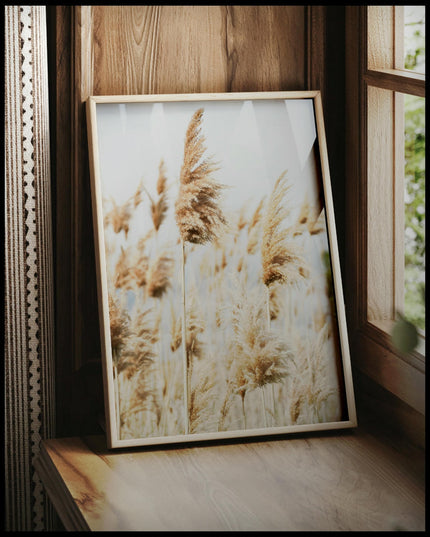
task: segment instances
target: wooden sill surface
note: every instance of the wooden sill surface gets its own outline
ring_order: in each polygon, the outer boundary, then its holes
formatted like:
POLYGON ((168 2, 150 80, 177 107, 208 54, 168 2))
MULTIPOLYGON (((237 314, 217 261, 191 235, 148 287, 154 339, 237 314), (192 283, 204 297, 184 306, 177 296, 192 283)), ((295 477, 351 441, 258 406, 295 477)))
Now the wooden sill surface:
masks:
POLYGON ((96 436, 54 439, 44 441, 36 464, 36 468, 66 530, 73 531, 331 531, 425 531, 425 484, 423 467, 408 463, 407 456, 382 440, 358 428, 353 430, 237 442, 158 448, 107 450, 104 436, 96 436))

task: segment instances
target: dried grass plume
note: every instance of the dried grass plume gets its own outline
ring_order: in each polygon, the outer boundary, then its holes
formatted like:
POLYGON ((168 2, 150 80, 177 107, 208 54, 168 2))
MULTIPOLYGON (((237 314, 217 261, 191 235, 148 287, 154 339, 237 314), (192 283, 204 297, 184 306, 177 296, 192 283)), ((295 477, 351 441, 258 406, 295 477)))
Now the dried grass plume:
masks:
POLYGON ((175 217, 183 241, 198 244, 203 244, 211 241, 217 237, 220 229, 226 222, 218 203, 221 191, 224 187, 212 178, 212 174, 218 169, 209 157, 202 159, 205 150, 204 141, 205 139, 201 133, 201 123, 204 109, 200 108, 193 115, 186 132, 184 148, 184 158, 180 174, 180 184, 179 193, 175 205, 175 217))
POLYGON ((272 283, 277 282, 285 284, 294 283, 302 277, 303 269, 306 265, 305 261, 300 255, 298 247, 291 239, 290 230, 283 227, 290 211, 286 203, 286 197, 290 188, 287 184, 285 178, 286 170, 279 177, 276 182, 268 203, 268 207, 263 222, 263 234, 261 251, 262 255, 263 281, 266 286, 270 286, 272 283))

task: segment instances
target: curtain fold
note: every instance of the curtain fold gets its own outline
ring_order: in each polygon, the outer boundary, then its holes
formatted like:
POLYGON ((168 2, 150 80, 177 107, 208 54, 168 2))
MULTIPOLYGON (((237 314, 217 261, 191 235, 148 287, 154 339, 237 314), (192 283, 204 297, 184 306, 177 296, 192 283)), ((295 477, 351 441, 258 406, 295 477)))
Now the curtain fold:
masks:
POLYGON ((47 42, 46 27, 46 6, 5 6, 5 241, 5 379, 4 383, 5 403, 5 531, 45 531, 51 529, 53 518, 52 508, 46 496, 41 482, 32 465, 39 452, 41 439, 52 437, 55 429, 53 279, 53 248, 50 173, 47 42))

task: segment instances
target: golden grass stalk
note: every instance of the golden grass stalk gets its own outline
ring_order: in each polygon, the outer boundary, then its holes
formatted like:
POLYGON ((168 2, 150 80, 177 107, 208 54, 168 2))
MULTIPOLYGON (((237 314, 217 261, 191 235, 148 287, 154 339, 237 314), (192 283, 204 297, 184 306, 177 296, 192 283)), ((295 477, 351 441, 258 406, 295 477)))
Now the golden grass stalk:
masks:
POLYGON ((134 271, 131 265, 129 257, 129 249, 124 249, 121 245, 121 252, 115 267, 115 277, 114 284, 115 288, 119 289, 119 288, 127 290, 133 288, 134 278, 134 271))
POLYGON ((108 298, 109 308, 111 346, 113 355, 113 359, 118 358, 122 350, 125 346, 130 333, 130 319, 127 313, 121 310, 116 300, 109 294, 108 298))
MULTIPOLYGON (((205 329, 205 325, 201 314, 197 312, 193 295, 191 295, 191 303, 187 305, 187 322, 186 345, 186 351, 189 358, 194 358, 199 359, 202 357, 203 349, 202 343, 199 338, 199 335, 203 333, 205 329)), ((182 319, 175 314, 173 307, 171 309, 171 316, 172 320, 171 325, 171 338, 170 347, 172 352, 174 352, 182 345, 182 319)))
POLYGON ((237 231, 239 234, 241 230, 247 225, 247 221, 245 215, 247 208, 247 203, 244 205, 243 205, 239 213, 239 215, 237 223, 237 231))
POLYGON ((157 189, 158 199, 156 202, 144 186, 143 187, 150 201, 151 217, 153 224, 155 230, 158 231, 167 214, 168 209, 167 196, 167 179, 165 173, 165 169, 164 162, 165 161, 161 160, 159 166, 159 174, 156 187, 157 189))
POLYGON ((167 178, 165 168, 165 164, 163 159, 161 159, 159 165, 159 173, 156 186, 157 193, 160 197, 166 190, 167 188, 167 178))
POLYGON ((181 283, 182 293, 181 297, 182 307, 181 334, 182 346, 183 368, 183 382, 184 394, 183 398, 184 412, 184 434, 189 434, 189 370, 188 372, 189 364, 189 360, 186 343, 186 309, 185 286, 186 285, 185 278, 185 242, 181 237, 181 283))
POLYGON ((241 295, 234 305, 232 315, 232 325, 234 333, 234 358, 231 381, 234 387, 235 392, 241 396, 243 407, 246 391, 258 388, 262 389, 265 385, 280 382, 289 374, 293 355, 292 351, 286 342, 268 329, 266 317, 266 302, 263 296, 252 300, 242 290, 241 295))
MULTIPOLYGON (((274 283, 291 285, 306 277, 307 273, 306 263, 301 255, 297 245, 292 239, 294 229, 284 227, 291 210, 286 201, 290 187, 286 181, 286 170, 278 178, 269 199, 268 206, 263 223, 263 234, 261 251, 262 257, 262 278, 267 290, 266 304, 267 322, 269 328, 272 314, 270 302, 270 288, 274 283)), ((302 208, 300 221, 306 221, 308 210, 306 204, 302 208)), ((275 399, 273 385, 272 387, 272 411, 275 415, 274 403, 275 399)))
POLYGON ((107 212, 104 218, 104 223, 105 229, 108 225, 112 225, 113 231, 117 234, 124 230, 126 240, 129 232, 130 222, 133 212, 142 201, 142 190, 143 186, 141 181, 134 194, 122 205, 117 205, 113 198, 110 199, 112 206, 111 210, 107 212))
POLYGON ((131 418, 135 415, 144 412, 151 412, 155 417, 157 426, 159 425, 161 418, 161 410, 160 403, 158 399, 156 391, 151 387, 147 376, 140 374, 136 381, 136 385, 129 403, 123 410, 121 414, 121 423, 123 428, 125 426, 127 421, 131 421, 131 418))
POLYGON ((321 330, 317 333, 314 341, 309 344, 302 345, 301 352, 304 359, 298 369, 296 377, 298 381, 293 384, 291 396, 290 416, 293 423, 313 423, 321 421, 321 413, 322 407, 337 390, 330 384, 327 373, 326 342, 328 338, 328 326, 326 323, 321 330))
POLYGON ((279 284, 270 285, 268 302, 269 304, 269 317, 270 321, 276 320, 278 317, 282 307, 283 301, 280 295, 281 285, 279 284))
POLYGON ((196 292, 194 291, 189 294, 189 299, 187 307, 187 325, 186 346, 187 354, 191 363, 193 358, 199 359, 202 357, 203 349, 203 345, 199 337, 205 330, 204 318, 197 308, 196 292))
POLYGON ((136 208, 142 201, 142 197, 143 181, 141 181, 138 186, 135 193, 132 198, 133 203, 133 207, 136 208))
POLYGON ((122 311, 115 299, 109 293, 108 300, 109 308, 110 330, 113 369, 115 396, 115 404, 116 418, 118 426, 118 433, 120 436, 121 426, 121 419, 119 389, 118 375, 119 373, 119 365, 122 351, 125 347, 130 333, 130 328, 129 326, 130 320, 126 312, 122 311))
POLYGON ((155 343, 159 340, 159 324, 158 319, 154 317, 152 308, 144 310, 140 310, 134 318, 130 327, 130 331, 127 343, 121 354, 118 364, 118 375, 121 374, 128 381, 132 381, 135 387, 132 398, 128 405, 122 405, 121 414, 123 426, 126 417, 144 410, 150 410, 157 418, 159 424, 160 410, 156 392, 152 387, 149 381, 149 377, 152 370, 156 354, 154 348, 155 343))
MULTIPOLYGON (((224 430, 225 426, 224 424, 231 407, 232 401, 233 390, 233 386, 231 382, 228 382, 226 392, 223 403, 220 408, 219 413, 218 431, 224 430)), ((242 405, 242 410, 244 421, 244 427, 246 430, 246 415, 244 405, 242 405)))
POLYGON ((131 270, 135 283, 138 288, 142 288, 146 285, 147 281, 147 274, 149 267, 149 256, 145 252, 146 243, 153 234, 153 229, 150 229, 148 233, 143 237, 139 239, 135 252, 134 260, 131 266, 131 270))
POLYGON ((218 234, 221 228, 226 222, 218 203, 221 191, 225 187, 213 179, 212 175, 218 168, 209 157, 201 160, 206 148, 204 144, 205 139, 201 133, 201 124, 203 113, 202 107, 194 113, 187 129, 185 138, 183 163, 181 168, 179 193, 175 205, 175 215, 180 234, 183 241, 198 244, 202 244, 212 241, 218 234))
POLYGON ((173 353, 180 347, 182 340, 182 324, 181 317, 177 316, 174 310, 173 305, 171 305, 171 329, 170 333, 171 335, 170 348, 173 353))
POLYGON ((154 319, 151 318, 152 310, 148 309, 139 313, 135 318, 127 345, 121 355, 118 365, 118 373, 123 373, 124 377, 128 379, 132 378, 137 374, 146 374, 149 368, 153 363, 155 356, 153 345, 158 339, 158 335, 154 325, 154 319))
POLYGON ((191 381, 191 385, 189 407, 189 433, 195 433, 201 431, 207 431, 210 426, 214 416, 213 411, 214 402, 216 398, 215 392, 216 380, 216 373, 212 363, 207 363, 200 362, 195 371, 197 379, 195 383, 191 381))
POLYGON ((236 269, 239 274, 242 270, 244 265, 244 256, 242 255, 239 260, 236 269))
POLYGON ((137 287, 142 288, 146 285, 147 281, 147 274, 149 267, 149 259, 147 255, 142 255, 137 258, 136 263, 132 269, 132 274, 137 287))
POLYGON ((202 244, 210 242, 218 236, 221 227, 227 223, 218 204, 221 190, 225 187, 213 179, 212 174, 218 169, 211 158, 202 158, 206 149, 204 143, 205 139, 201 132, 201 125, 204 109, 200 108, 193 115, 190 121, 185 135, 183 164, 180 172, 178 196, 175 203, 175 217, 181 238, 182 280, 182 339, 184 370, 184 411, 185 435, 189 430, 189 392, 188 357, 186 345, 186 330, 185 269, 185 243, 202 244))
POLYGON ((252 228, 248 235, 247 248, 247 252, 250 256, 251 255, 256 253, 259 241, 259 230, 257 226, 253 228, 252 228))
POLYGON ((146 291, 148 296, 158 298, 163 296, 171 285, 171 278, 173 271, 174 262, 172 258, 167 255, 162 251, 149 266, 146 276, 146 291))
POLYGON ((283 227, 290 211, 286 204, 285 198, 290 187, 286 183, 285 176, 287 171, 284 171, 277 180, 269 200, 268 206, 263 223, 263 234, 261 251, 262 255, 262 265, 263 273, 262 278, 265 285, 269 287, 272 283, 277 282, 284 284, 291 284, 303 277, 299 269, 305 265, 305 261, 301 256, 297 246, 291 239, 291 231, 283 227))
POLYGON ((104 216, 104 226, 112 225, 113 231, 117 234, 124 230, 125 238, 127 239, 129 228, 129 223, 134 211, 142 200, 142 182, 140 182, 134 195, 121 205, 117 205, 114 199, 111 197, 112 209, 104 216))
POLYGON ((250 220, 248 228, 248 233, 261 222, 263 213, 262 212, 265 200, 264 196, 260 201, 250 220))
POLYGON ((132 214, 130 200, 129 200, 122 205, 117 205, 114 199, 112 197, 111 201, 112 205, 112 209, 105 215, 104 222, 104 226, 112 225, 113 231, 117 234, 124 230, 126 240, 128 235, 129 229, 129 222, 131 218, 132 214))

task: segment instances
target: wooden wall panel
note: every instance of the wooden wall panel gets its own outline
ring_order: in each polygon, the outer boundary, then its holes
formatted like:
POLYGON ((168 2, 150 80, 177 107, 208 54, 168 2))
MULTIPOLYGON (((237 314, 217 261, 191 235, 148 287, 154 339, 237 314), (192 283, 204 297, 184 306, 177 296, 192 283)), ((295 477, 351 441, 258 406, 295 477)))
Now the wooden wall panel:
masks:
POLYGON ((89 95, 258 91, 324 89, 325 57, 325 8, 304 6, 48 6, 52 47, 51 62, 51 83, 55 96, 53 101, 55 169, 53 175, 56 194, 56 275, 57 317, 59 321, 57 332, 57 366, 59 435, 83 434, 93 432, 97 419, 96 413, 102 412, 100 352, 87 142, 84 103, 89 95))
POLYGON ((113 6, 93 6, 89 9, 81 6, 82 30, 88 29, 86 45, 92 54, 86 56, 90 61, 82 66, 92 78, 92 88, 95 95, 165 93, 221 92, 230 91, 258 91, 305 88, 305 82, 305 8, 301 6, 113 6))

